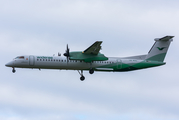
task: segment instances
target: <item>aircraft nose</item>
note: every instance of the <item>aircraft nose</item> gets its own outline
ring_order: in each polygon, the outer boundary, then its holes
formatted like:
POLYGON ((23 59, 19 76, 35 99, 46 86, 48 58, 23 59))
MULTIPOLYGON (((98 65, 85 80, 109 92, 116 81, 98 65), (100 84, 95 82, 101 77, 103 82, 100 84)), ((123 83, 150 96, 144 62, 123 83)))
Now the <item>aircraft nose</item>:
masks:
POLYGON ((7 67, 13 67, 14 63, 13 65, 13 61, 10 62, 4 65, 7 67))

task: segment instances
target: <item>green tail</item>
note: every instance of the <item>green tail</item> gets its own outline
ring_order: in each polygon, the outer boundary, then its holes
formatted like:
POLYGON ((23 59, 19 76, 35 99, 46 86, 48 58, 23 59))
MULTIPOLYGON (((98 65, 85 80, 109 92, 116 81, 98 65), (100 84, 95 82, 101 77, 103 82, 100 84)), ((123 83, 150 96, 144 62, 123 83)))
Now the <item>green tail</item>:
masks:
POLYGON ((163 62, 167 53, 168 49, 170 45, 171 41, 173 41, 173 39, 171 39, 175 36, 166 36, 162 38, 158 38, 154 40, 156 41, 154 44, 148 53, 148 54, 145 59, 148 60, 152 61, 156 61, 163 62))

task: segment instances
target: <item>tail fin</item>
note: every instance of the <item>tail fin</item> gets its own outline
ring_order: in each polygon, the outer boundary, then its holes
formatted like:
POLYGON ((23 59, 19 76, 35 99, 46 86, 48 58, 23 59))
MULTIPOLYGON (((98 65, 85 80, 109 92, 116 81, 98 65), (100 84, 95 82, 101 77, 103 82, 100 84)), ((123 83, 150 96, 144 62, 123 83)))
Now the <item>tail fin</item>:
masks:
POLYGON ((166 36, 162 38, 158 38, 154 39, 156 41, 148 53, 147 57, 146 55, 146 60, 150 60, 155 61, 163 62, 167 53, 169 46, 172 40, 173 41, 172 37, 173 38, 175 36, 166 36))

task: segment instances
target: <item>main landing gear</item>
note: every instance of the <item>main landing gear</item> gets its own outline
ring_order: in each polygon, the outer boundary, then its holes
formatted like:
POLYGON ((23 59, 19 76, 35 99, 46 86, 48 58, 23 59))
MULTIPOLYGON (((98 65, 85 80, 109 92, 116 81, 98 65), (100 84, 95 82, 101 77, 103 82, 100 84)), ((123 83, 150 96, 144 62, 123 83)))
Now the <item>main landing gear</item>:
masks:
MULTIPOLYGON (((80 73, 80 70, 77 70, 80 75, 81 75, 80 80, 83 81, 85 80, 85 78, 83 74, 83 70, 82 69, 80 73)), ((89 71, 90 74, 93 74, 94 73, 94 69, 91 68, 89 71)))
POLYGON ((93 74, 94 73, 94 69, 92 67, 89 71, 90 74, 93 74))
POLYGON ((83 81, 85 80, 85 77, 83 75, 83 70, 81 70, 81 74, 79 70, 78 69, 78 73, 81 75, 80 80, 83 81))
POLYGON ((94 69, 92 67, 92 61, 90 64, 90 68, 89 73, 92 74, 94 73, 94 69))
MULTIPOLYGON (((77 70, 80 75, 81 75, 80 80, 83 81, 85 80, 85 78, 83 74, 83 70, 81 70, 81 74, 79 70, 77 70)), ((89 73, 92 74, 94 73, 94 69, 92 67, 92 63, 90 63, 90 66, 89 73)))
POLYGON ((16 71, 14 67, 13 66, 12 72, 15 73, 16 71))

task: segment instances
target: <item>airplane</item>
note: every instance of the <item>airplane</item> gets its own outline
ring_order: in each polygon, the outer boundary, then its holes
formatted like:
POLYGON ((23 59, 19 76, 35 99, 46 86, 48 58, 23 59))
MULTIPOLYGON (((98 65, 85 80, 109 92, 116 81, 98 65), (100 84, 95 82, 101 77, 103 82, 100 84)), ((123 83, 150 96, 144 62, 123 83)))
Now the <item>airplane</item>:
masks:
POLYGON ((94 71, 113 72, 121 72, 137 70, 142 69, 164 65, 167 63, 163 62, 167 53, 169 47, 171 42, 173 41, 173 36, 165 36, 165 37, 153 39, 156 41, 152 47, 149 51, 148 54, 133 56, 127 57, 106 57, 104 54, 100 53, 102 41, 97 41, 85 50, 83 51, 70 52, 70 50, 67 43, 66 53, 65 51, 64 56, 64 57, 59 55, 57 56, 43 56, 27 55, 19 56, 13 59, 14 60, 4 65, 11 68, 12 66, 12 72, 14 73, 16 72, 15 68, 26 68, 39 69, 39 70, 44 69, 48 69, 69 70, 77 70, 79 73, 81 77, 80 78, 81 81, 85 80, 85 78, 83 74, 83 71, 89 71, 90 75, 94 73, 94 71))

